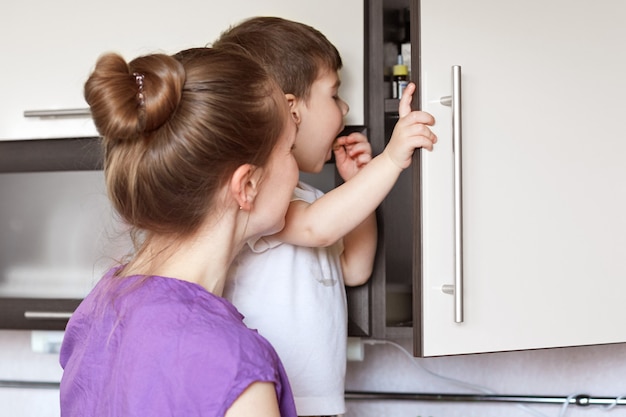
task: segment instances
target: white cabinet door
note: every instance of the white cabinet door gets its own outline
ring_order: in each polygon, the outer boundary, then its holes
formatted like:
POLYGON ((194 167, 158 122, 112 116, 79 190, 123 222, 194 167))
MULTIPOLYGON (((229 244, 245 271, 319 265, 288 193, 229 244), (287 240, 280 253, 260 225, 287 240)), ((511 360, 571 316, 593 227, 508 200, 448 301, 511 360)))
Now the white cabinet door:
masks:
POLYGON ((78 0, 30 1, 9 0, 3 4, 0 16, 0 36, 3 40, 2 75, 0 79, 0 139, 23 139, 98 136, 89 116, 25 117, 24 111, 60 111, 87 108, 83 96, 83 85, 99 55, 105 52, 115 51, 130 59, 142 54, 160 51, 172 53, 185 48, 207 45, 219 36, 223 30, 245 18, 257 15, 274 15, 307 23, 322 31, 338 48, 344 60, 342 92, 351 107, 348 124, 363 124, 363 99, 364 9, 362 0, 335 1, 329 0, 302 2, 290 0, 240 0, 220 1, 182 0, 178 1, 120 0, 78 0))
POLYGON ((626 312, 626 180, 626 75, 626 3, 621 0, 594 2, 578 0, 530 0, 521 2, 444 0, 420 0, 421 107, 436 116, 439 142, 434 153, 422 153, 422 298, 421 351, 426 356, 626 342, 622 325, 626 312), (464 322, 455 323, 453 295, 442 293, 441 286, 454 283, 454 157, 451 108, 440 104, 440 98, 453 92, 451 66, 461 66, 462 139, 464 322))

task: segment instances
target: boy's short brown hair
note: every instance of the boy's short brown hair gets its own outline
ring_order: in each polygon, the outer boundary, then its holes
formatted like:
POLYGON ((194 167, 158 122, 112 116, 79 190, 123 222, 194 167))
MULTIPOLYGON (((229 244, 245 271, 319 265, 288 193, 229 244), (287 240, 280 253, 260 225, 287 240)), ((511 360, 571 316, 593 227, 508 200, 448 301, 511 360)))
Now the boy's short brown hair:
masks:
POLYGON ((292 94, 299 98, 306 100, 309 96, 311 85, 324 71, 339 71, 342 67, 342 61, 339 53, 335 46, 320 32, 314 28, 305 24, 277 17, 254 17, 244 21, 222 33, 220 37, 212 46, 216 48, 227 48, 240 49, 262 64, 271 75, 275 77, 285 94, 292 94))

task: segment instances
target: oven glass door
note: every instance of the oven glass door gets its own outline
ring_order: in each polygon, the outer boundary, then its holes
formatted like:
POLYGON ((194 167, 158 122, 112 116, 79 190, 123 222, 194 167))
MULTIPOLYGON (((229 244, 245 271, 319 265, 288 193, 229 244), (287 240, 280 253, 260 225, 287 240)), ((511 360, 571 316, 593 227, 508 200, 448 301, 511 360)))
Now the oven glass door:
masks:
POLYGON ((27 141, 1 144, 0 174, 0 328, 39 329, 62 330, 75 308, 93 287, 108 268, 119 263, 133 250, 126 225, 118 220, 106 196, 103 171, 99 169, 100 157, 96 140, 27 141))
POLYGON ((106 269, 120 260, 129 250, 128 232, 121 222, 116 221, 104 189, 103 171, 57 171, 53 172, 0 173, 0 236, 0 295, 4 297, 53 298, 82 298, 87 294, 106 269))

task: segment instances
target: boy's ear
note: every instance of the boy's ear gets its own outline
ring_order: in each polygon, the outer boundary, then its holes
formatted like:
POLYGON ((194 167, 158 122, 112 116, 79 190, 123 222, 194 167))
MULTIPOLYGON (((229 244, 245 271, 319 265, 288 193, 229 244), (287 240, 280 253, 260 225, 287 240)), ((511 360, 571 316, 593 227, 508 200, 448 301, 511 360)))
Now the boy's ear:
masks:
POLYGON ((238 205, 240 209, 246 210, 248 211, 252 209, 254 201, 258 193, 261 177, 262 169, 250 164, 245 164, 238 167, 231 178, 230 185, 231 194, 238 205))
POLYGON ((285 95, 285 96, 287 100, 292 117, 297 125, 299 125, 301 120, 300 113, 300 100, 294 95, 290 93, 286 94, 285 95))

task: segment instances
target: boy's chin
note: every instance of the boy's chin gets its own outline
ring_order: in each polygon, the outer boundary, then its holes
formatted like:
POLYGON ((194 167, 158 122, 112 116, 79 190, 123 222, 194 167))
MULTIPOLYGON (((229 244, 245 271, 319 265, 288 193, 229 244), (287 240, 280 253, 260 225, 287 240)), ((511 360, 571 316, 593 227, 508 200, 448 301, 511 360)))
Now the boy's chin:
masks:
POLYGON ((318 174, 321 173, 325 165, 325 164, 326 163, 322 164, 318 167, 315 167, 310 173, 314 174, 318 174))
POLYGON ((309 174, 317 174, 321 173, 325 165, 325 162, 318 166, 310 167, 306 169, 302 169, 298 170, 302 173, 309 174))

